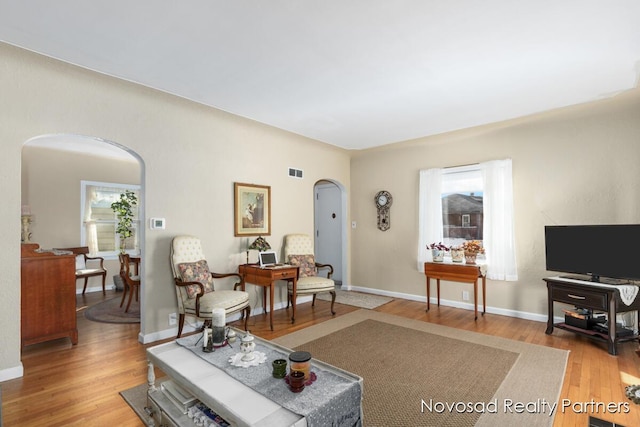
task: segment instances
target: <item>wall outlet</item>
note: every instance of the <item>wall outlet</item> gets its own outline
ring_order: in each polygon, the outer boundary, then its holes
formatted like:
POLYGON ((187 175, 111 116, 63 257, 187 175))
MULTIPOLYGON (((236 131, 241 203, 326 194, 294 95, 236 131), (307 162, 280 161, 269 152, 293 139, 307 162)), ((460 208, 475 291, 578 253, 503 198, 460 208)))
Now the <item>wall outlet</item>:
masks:
POLYGON ((468 301, 469 299, 469 292, 467 291, 463 291, 462 294, 462 298, 464 301, 468 301))
POLYGON ((170 313, 169 316, 169 325, 171 326, 175 326, 177 323, 177 313, 170 313))

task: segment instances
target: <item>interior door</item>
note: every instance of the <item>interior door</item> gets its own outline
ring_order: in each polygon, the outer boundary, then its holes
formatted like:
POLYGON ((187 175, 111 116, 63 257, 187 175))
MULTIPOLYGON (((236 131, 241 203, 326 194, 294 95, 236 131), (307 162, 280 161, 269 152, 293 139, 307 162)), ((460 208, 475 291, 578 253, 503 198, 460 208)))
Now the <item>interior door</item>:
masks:
POLYGON ((334 269, 333 278, 337 285, 341 284, 342 280, 342 251, 341 246, 342 238, 341 233, 342 227, 341 196, 341 192, 337 185, 330 183, 323 183, 315 185, 315 251, 317 262, 331 264, 334 269))

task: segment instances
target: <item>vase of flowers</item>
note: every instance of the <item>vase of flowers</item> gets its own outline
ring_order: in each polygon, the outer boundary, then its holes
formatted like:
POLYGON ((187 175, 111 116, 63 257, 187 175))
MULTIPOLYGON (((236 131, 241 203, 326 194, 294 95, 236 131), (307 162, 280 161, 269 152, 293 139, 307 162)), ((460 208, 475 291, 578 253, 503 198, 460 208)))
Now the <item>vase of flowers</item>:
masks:
POLYGON ((471 240, 469 241, 465 241, 462 246, 464 251, 465 259, 465 264, 476 264, 476 258, 478 254, 484 254, 484 249, 481 242, 477 240, 471 240))
POLYGON ((428 245, 428 249, 431 249, 433 262, 443 262, 445 253, 449 251, 450 248, 441 242, 437 243, 432 243, 428 245))
POLYGON ((450 251, 451 251, 452 262, 459 263, 463 262, 464 258, 464 250, 461 244, 460 246, 455 246, 451 247, 450 251))

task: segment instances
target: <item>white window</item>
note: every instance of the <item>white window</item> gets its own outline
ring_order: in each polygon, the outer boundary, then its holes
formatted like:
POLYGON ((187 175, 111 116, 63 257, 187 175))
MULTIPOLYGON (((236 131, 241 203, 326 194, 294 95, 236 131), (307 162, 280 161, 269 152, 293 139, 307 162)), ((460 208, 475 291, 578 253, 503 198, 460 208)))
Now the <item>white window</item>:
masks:
MULTIPOLYGON (((423 263, 430 259, 427 248, 430 243, 441 242, 451 245, 458 244, 467 239, 456 240, 451 238, 445 239, 445 226, 443 204, 443 196, 455 194, 482 200, 482 222, 478 224, 479 236, 478 240, 482 240, 488 269, 487 278, 495 280, 518 280, 516 263, 513 206, 512 164, 510 159, 484 162, 476 165, 454 168, 421 170, 420 174, 419 207, 418 270, 424 271, 423 263)), ((470 227, 474 227, 474 216, 469 212, 470 227)), ((462 218, 461 214, 456 214, 456 218, 462 218)))
POLYGON ((441 192, 443 231, 443 243, 449 246, 457 246, 468 240, 483 240, 483 189, 482 176, 479 164, 442 169, 442 187, 441 192))
MULTIPOLYGON (((133 191, 139 200, 140 185, 133 185, 88 181, 81 181, 81 242, 82 246, 88 246, 91 254, 106 257, 115 257, 119 254, 120 242, 120 236, 116 232, 117 221, 116 216, 111 208, 111 204, 116 201, 125 190, 133 191)), ((139 227, 138 208, 137 206, 134 213, 133 235, 126 240, 126 252, 133 255, 139 253, 138 231, 139 227)))

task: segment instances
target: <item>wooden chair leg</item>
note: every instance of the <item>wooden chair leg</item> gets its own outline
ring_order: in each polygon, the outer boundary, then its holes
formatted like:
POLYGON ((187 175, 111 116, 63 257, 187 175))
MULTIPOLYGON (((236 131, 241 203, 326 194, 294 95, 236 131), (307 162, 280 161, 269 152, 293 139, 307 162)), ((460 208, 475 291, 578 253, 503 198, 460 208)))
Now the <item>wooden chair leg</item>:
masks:
POLYGON ((249 304, 245 309, 244 311, 246 311, 244 325, 245 331, 248 331, 248 321, 250 316, 251 308, 249 304))
POLYGON ((123 280, 123 293, 120 305, 120 307, 122 307, 125 300, 126 295, 129 287, 126 281, 123 280))
POLYGON ((315 305, 316 297, 317 294, 314 293, 312 299, 312 307, 316 306, 315 305))
MULTIPOLYGON (((127 305, 125 311, 126 313, 129 310, 133 295, 136 290, 132 289, 130 289, 130 292, 127 305)), ((134 288, 138 289, 138 286, 134 286, 134 288)))
POLYGON ((84 280, 84 285, 82 293, 84 296, 87 287, 88 281, 88 277, 85 277, 84 280))
POLYGON ((102 275, 102 285, 103 295, 106 295, 106 273, 102 275))
POLYGON ((334 291, 330 291, 331 296, 332 294, 331 307, 331 311, 332 315, 335 315, 336 313, 334 309, 334 305, 336 297, 336 292, 334 291))
POLYGON ((184 324, 185 317, 186 316, 182 313, 179 314, 178 325, 178 331, 177 338, 180 338, 181 336, 184 324))

